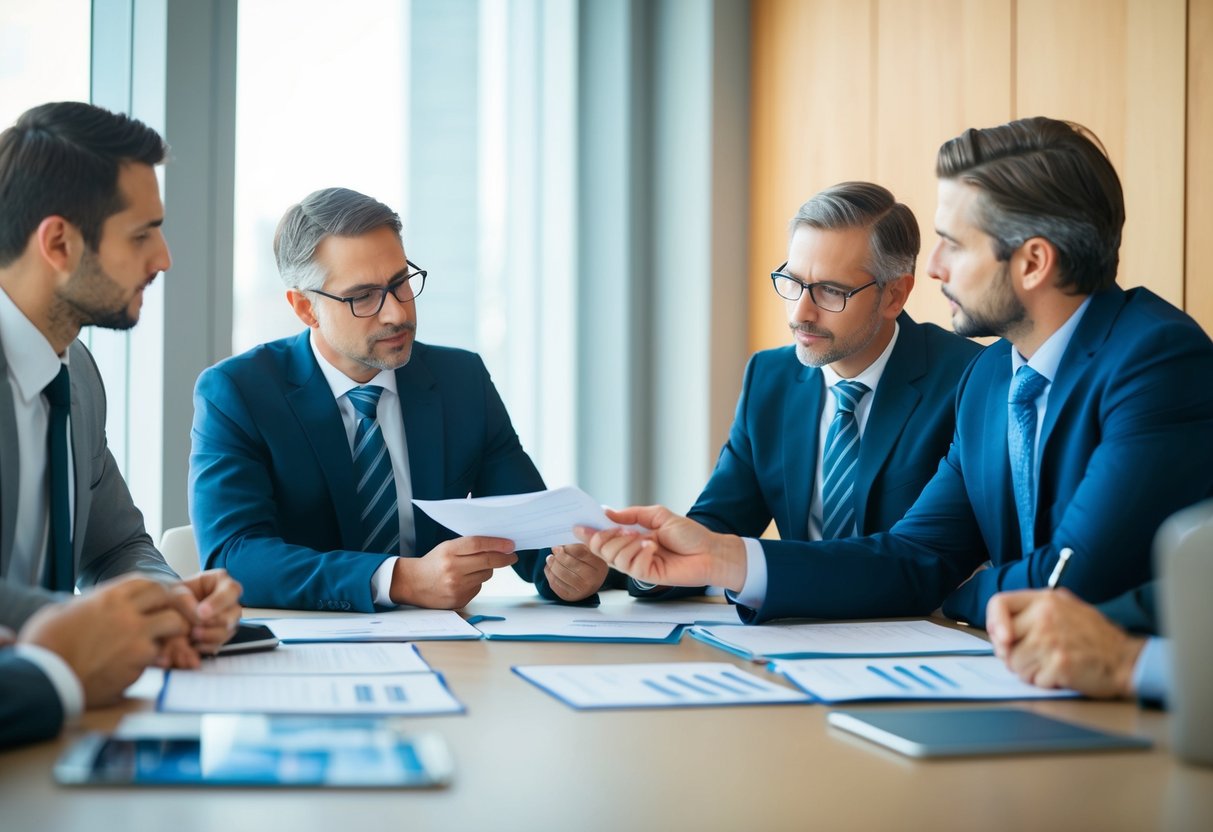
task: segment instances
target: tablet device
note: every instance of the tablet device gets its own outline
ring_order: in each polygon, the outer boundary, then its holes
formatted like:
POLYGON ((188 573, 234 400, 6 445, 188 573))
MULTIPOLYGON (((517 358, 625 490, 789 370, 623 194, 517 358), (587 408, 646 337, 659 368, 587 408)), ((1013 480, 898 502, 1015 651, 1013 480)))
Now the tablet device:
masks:
POLYGON ((1138 737, 1109 733, 1015 708, 950 709, 885 708, 850 711, 837 710, 828 714, 827 721, 831 725, 912 757, 933 757, 1150 748, 1151 741, 1138 737))
POLYGON ((140 730, 129 731, 120 726, 117 735, 89 734, 70 747, 53 767, 56 780, 64 785, 97 785, 403 788, 430 787, 448 785, 453 765, 445 742, 433 733, 406 734, 395 720, 368 718, 279 717, 259 715, 205 715, 193 719, 192 725, 178 718, 156 730, 157 720, 144 720, 140 730))

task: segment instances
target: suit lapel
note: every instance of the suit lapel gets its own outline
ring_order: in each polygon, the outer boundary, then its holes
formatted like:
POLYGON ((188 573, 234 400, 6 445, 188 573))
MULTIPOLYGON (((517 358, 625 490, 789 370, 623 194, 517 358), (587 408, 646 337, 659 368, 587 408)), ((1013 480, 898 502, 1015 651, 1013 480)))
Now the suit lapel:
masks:
POLYGON ((441 399, 435 388, 435 380, 426 363, 424 346, 415 343, 413 355, 408 363, 396 372, 397 382, 406 436, 413 496, 418 499, 442 499, 446 497, 444 493, 445 475, 443 459, 444 429, 441 399))
POLYGON ((785 482, 787 530, 780 533, 800 539, 807 533, 809 512, 816 472, 816 461, 820 418, 822 410, 824 389, 821 372, 818 368, 801 367, 786 400, 782 429, 785 482))
POLYGON ((1124 302, 1125 294, 1118 286, 1093 295, 1087 309, 1077 327, 1060 361, 1056 375, 1050 388, 1040 436, 1040 458, 1043 466, 1045 454, 1049 449, 1049 440, 1060 416, 1064 412, 1074 390, 1089 369, 1097 352, 1106 341, 1117 316, 1124 302))
POLYGON ((91 474, 90 465, 94 451, 89 440, 93 425, 86 424, 85 417, 81 410, 83 375, 85 362, 75 346, 79 341, 69 345, 71 398, 69 427, 72 451, 72 462, 74 485, 74 503, 72 537, 75 574, 79 574, 81 558, 91 505, 90 497, 91 474))
POLYGON ((304 331, 296 340, 289 353, 287 375, 289 390, 286 397, 299 422, 326 480, 336 515, 344 548, 358 550, 362 544, 362 533, 356 486, 348 439, 331 389, 316 363, 309 341, 309 331, 304 331))
POLYGON ((904 313, 899 320, 900 327, 897 342, 882 375, 870 409, 860 445, 859 462, 855 485, 855 494, 866 496, 863 500, 856 500, 856 529, 859 534, 865 534, 866 511, 874 480, 884 467, 908 420, 921 399, 921 393, 913 384, 927 372, 923 331, 904 313))
POLYGON ((8 380, 7 359, 0 345, 0 575, 6 574, 13 543, 17 513, 17 500, 19 485, 18 454, 15 414, 12 387, 8 380))
MULTIPOLYGON (((963 441, 968 445, 978 444, 978 451, 962 450, 966 462, 970 459, 979 460, 979 469, 971 475, 967 470, 964 475, 970 494, 974 494, 978 517, 1000 518, 999 524, 987 528, 1001 530, 1001 540, 986 540, 996 563, 1006 562, 1007 557, 999 558, 999 554, 1009 554, 1009 559, 1019 558, 1020 553, 1018 513, 1011 479, 1009 450, 1007 441, 1008 419, 1008 398, 1011 376, 1010 343, 1002 340, 987 348, 992 356, 988 359, 993 369, 988 378, 980 380, 986 389, 979 391, 978 406, 965 409, 976 422, 966 421, 963 441)), ((980 381, 972 377, 970 385, 980 381)))

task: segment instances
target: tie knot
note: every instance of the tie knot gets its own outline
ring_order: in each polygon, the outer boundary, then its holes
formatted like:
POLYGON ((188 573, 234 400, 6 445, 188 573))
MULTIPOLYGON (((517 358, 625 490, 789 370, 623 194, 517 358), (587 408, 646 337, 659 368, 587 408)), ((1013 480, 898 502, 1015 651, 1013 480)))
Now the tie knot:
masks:
POLYGON ((375 385, 368 385, 354 388, 350 390, 346 394, 361 418, 375 418, 378 404, 383 388, 375 385))
POLYGON ((1025 364, 1018 369, 1011 383, 1008 402, 1015 404, 1020 404, 1035 401, 1047 386, 1048 380, 1029 366, 1025 364))
POLYGON ((836 400, 838 410, 844 412, 854 412, 858 404, 869 391, 868 387, 860 382, 850 381, 840 381, 831 388, 836 400))
POLYGON ((70 379, 67 365, 61 365, 59 372, 53 380, 44 388, 43 393, 52 407, 70 407, 70 379))

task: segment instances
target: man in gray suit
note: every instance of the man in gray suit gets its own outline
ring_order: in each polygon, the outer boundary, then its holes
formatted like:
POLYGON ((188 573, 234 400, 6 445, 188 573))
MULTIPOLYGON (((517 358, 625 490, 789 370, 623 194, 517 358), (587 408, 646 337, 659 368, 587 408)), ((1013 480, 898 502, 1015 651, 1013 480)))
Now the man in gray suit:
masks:
MULTIPOLYGON (((125 329, 137 323, 144 289, 172 263, 161 229, 163 211, 154 167, 164 159, 165 145, 159 135, 142 123, 84 103, 47 104, 28 111, 0 136, 0 626, 19 629, 40 607, 69 600, 74 587, 88 588, 134 571, 159 581, 184 624, 181 632, 156 636, 161 661, 179 666, 196 666, 199 652, 213 652, 231 636, 239 617, 240 586, 219 569, 181 581, 154 548, 105 440, 105 391, 90 353, 76 338, 83 325, 125 329)), ((122 603, 95 616, 74 616, 82 636, 126 627, 122 603)))

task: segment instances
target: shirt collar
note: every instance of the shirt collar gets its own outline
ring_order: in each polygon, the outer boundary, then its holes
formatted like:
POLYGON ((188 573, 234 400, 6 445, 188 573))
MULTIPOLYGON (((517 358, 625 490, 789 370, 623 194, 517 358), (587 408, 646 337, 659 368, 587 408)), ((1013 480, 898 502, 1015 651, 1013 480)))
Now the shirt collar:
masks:
POLYGON ((311 332, 309 336, 309 343, 318 365, 326 380, 333 394, 334 398, 338 400, 355 387, 372 385, 381 387, 396 394, 396 381, 395 370, 381 370, 374 378, 362 384, 353 380, 331 364, 320 352, 317 347, 315 333, 311 332))
POLYGON ((1012 346, 1011 352, 1012 376, 1025 364, 1052 383, 1056 376, 1061 360, 1076 329, 1091 301, 1089 295, 1064 324, 1041 345, 1030 359, 1026 359, 1012 346))
POLYGON ((47 339, 16 305, 4 290, 0 288, 0 342, 7 360, 9 375, 13 379, 17 393, 26 405, 40 396, 47 385, 58 375, 60 368, 68 363, 66 350, 62 358, 56 354, 47 339))
MULTIPOLYGON (((899 333, 899 324, 895 321, 894 332, 889 343, 879 356, 862 372, 849 380, 862 383, 871 391, 875 391, 897 341, 899 333)), ((832 387, 842 380, 841 376, 828 365, 822 365, 821 370, 827 387, 832 387)))

